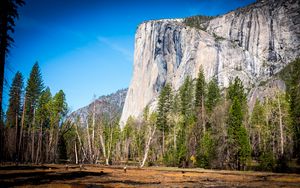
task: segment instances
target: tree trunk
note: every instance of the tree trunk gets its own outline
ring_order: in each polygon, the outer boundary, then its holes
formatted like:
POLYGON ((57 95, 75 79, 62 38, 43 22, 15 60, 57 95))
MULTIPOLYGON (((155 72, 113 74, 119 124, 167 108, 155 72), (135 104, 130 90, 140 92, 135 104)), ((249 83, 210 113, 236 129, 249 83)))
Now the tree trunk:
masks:
POLYGON ((92 127, 92 140, 91 145, 92 149, 91 147, 92 153, 92 161, 95 162, 95 99, 94 101, 93 112, 92 127))
POLYGON ((0 50, 0 121, 4 120, 3 119, 2 114, 2 101, 3 93, 4 75, 5 65, 6 49, 8 45, 7 40, 7 19, 8 19, 6 14, 5 13, 1 14, 3 13, 0 14, 4 16, 2 17, 1 15, 1 22, 2 20, 1 27, 1 32, 0 37, 1 35, 0 50))
POLYGON ((144 166, 148 156, 148 154, 150 147, 151 142, 156 130, 156 126, 154 126, 153 130, 151 130, 152 128, 149 130, 149 136, 148 141, 146 145, 144 157, 142 161, 142 165, 141 163, 140 168, 142 168, 144 166))
POLYGON ((77 152, 76 139, 74 144, 75 158, 75 163, 78 164, 78 156, 77 152))
POLYGON ((53 162, 57 162, 56 161, 58 158, 58 153, 57 149, 59 137, 59 131, 60 133, 59 128, 59 122, 55 130, 55 136, 53 148, 53 162))
POLYGON ((201 107, 201 116, 203 129, 203 133, 207 132, 206 131, 206 127, 204 117, 204 97, 202 94, 201 98, 202 96, 201 107))
POLYGON ((88 150, 88 157, 91 163, 91 157, 92 151, 91 146, 91 142, 89 130, 89 124, 87 119, 87 129, 86 127, 87 132, 87 136, 88 150))
POLYGON ((283 130, 282 115, 281 106, 279 96, 279 94, 277 98, 278 106, 279 114, 279 118, 280 134, 280 148, 281 156, 283 155, 284 151, 284 145, 283 130))
POLYGON ((35 152, 34 148, 35 142, 34 144, 35 140, 35 131, 34 133, 35 129, 34 127, 35 125, 35 110, 34 108, 33 115, 33 120, 31 128, 32 128, 31 131, 31 162, 34 163, 34 150, 35 152))
POLYGON ((162 156, 164 156, 164 155, 165 151, 164 153, 165 143, 165 136, 164 132, 165 134, 164 127, 163 125, 162 139, 163 144, 162 145, 162 156))
MULTIPOLYGON (((100 136, 100 143, 102 147, 103 155, 104 158, 107 159, 106 151, 105 144, 103 137, 103 136, 100 132, 99 138, 100 136)), ((107 162, 106 160, 106 163, 108 166, 107 162)))
MULTIPOLYGON (((22 143, 23 133, 24 122, 25 116, 26 102, 26 98, 25 96, 24 102, 22 116, 21 123, 21 127, 19 140, 18 151, 18 156, 20 162, 20 152, 22 143)), ((26 97, 26 94, 25 95, 26 97)))
POLYGON ((53 128, 50 127, 49 134, 49 141, 48 146, 47 159, 46 159, 48 163, 50 161, 51 157, 52 148, 53 136, 53 128))
MULTIPOLYGON (((15 129, 15 150, 14 154, 17 155, 18 152, 18 133, 19 135, 18 131, 19 133, 18 124, 18 113, 16 113, 16 118, 15 122, 16 120, 15 129)), ((16 158, 14 158, 15 161, 17 158, 18 157, 16 156, 15 155, 16 158)))
POLYGON ((42 133, 43 129, 42 131, 43 123, 43 122, 42 120, 40 127, 40 129, 38 139, 38 144, 36 154, 36 159, 35 163, 38 164, 39 160, 39 154, 40 156, 42 145, 41 147, 42 143, 42 133))
POLYGON ((84 159, 87 157, 82 145, 82 142, 78 132, 77 125, 75 125, 76 130, 75 128, 77 136, 79 141, 80 147, 81 151, 82 150, 84 157, 84 159))

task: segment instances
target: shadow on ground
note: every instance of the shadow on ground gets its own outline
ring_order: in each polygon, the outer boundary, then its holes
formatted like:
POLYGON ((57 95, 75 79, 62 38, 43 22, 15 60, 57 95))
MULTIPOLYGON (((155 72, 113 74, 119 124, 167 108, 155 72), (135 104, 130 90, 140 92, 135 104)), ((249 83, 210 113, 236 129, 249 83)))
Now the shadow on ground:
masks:
MULTIPOLYGON (((0 170, 40 170, 38 169, 42 170, 49 169, 49 167, 45 166, 41 165, 43 166, 35 166, 19 165, 15 165, 13 166, 0 166, 0 170)), ((53 167, 50 168, 54 169, 58 169, 59 168, 53 167)))
POLYGON ((1 174, 0 179, 0 187, 7 187, 25 185, 31 185, 48 184, 52 182, 52 181, 65 180, 69 180, 78 178, 82 178, 88 176, 96 176, 98 177, 107 175, 109 173, 104 173, 103 171, 99 172, 74 171, 72 172, 46 172, 42 171, 40 172, 32 172, 28 173, 25 172, 5 174, 1 174))

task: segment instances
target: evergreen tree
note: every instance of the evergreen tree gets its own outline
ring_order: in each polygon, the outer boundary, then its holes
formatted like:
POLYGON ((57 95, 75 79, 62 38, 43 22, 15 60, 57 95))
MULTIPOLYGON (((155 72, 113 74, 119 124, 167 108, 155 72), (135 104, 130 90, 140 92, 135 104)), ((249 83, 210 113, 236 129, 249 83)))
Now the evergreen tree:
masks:
POLYGON ((21 101, 23 89, 23 77, 21 73, 17 72, 14 77, 10 90, 9 97, 9 106, 6 115, 6 127, 9 128, 14 127, 15 129, 15 135, 14 139, 12 138, 8 138, 14 143, 12 144, 16 147, 13 149, 14 161, 16 156, 18 148, 18 140, 20 133, 20 128, 21 108, 21 101))
POLYGON ((23 89, 23 85, 24 85, 23 81, 23 77, 21 73, 19 72, 18 71, 13 79, 13 81, 10 89, 9 98, 9 106, 6 115, 6 125, 9 127, 18 127, 19 122, 21 113, 21 100, 23 89))
POLYGON ((241 167, 245 167, 246 163, 250 156, 250 147, 246 130, 243 124, 243 113, 239 98, 238 97, 234 97, 233 102, 231 106, 229 111, 228 124, 228 134, 230 147, 230 152, 231 166, 232 164, 233 168, 237 168, 240 169, 241 167))
POLYGON ((230 82, 228 90, 228 97, 232 103, 229 111, 229 115, 227 123, 228 125, 228 140, 230 152, 230 158, 232 167, 240 169, 245 167, 246 163, 250 156, 251 150, 246 128, 243 124, 244 117, 247 112, 247 105, 246 96, 244 90, 243 84, 237 76, 234 80, 234 83, 230 82))
POLYGON ((10 34, 14 33, 15 21, 18 18, 19 14, 17 9, 25 4, 24 0, 1 0, 0 3, 0 120, 2 120, 2 95, 3 91, 4 75, 4 69, 6 60, 6 56, 9 50, 9 48, 14 41, 10 34))
POLYGON ((44 87, 42 77, 38 63, 36 62, 32 68, 29 79, 28 78, 26 89, 26 95, 25 93, 26 101, 26 106, 25 110, 26 118, 26 124, 27 126, 31 126, 32 122, 33 122, 34 112, 39 98, 44 87))
POLYGON ((204 102, 205 90, 206 85, 205 80, 205 78, 202 66, 201 65, 198 73, 198 76, 196 80, 196 84, 195 99, 195 104, 196 110, 200 111, 199 110, 199 108, 202 108, 204 102))
POLYGON ((197 124, 197 129, 201 130, 202 127, 202 131, 198 134, 204 134, 206 130, 205 111, 205 103, 206 91, 205 93, 206 86, 205 77, 202 66, 200 66, 200 67, 197 79, 196 78, 195 95, 195 108, 197 124))
POLYGON ((212 112, 213 109, 217 104, 220 100, 221 98, 220 90, 218 86, 217 81, 214 77, 208 84, 208 88, 206 103, 206 107, 209 112, 212 112))
POLYGON ((209 130, 207 131, 206 131, 201 139, 200 138, 199 147, 197 153, 197 160, 198 166, 202 168, 206 168, 211 167, 214 157, 215 147, 213 138, 210 130, 209 130))
POLYGON ((167 119, 169 114, 171 110, 172 98, 172 89, 170 84, 166 84, 166 85, 161 91, 159 96, 158 107, 157 123, 157 127, 162 133, 162 155, 164 155, 165 143, 165 137, 168 133, 169 130, 168 119, 167 119))
POLYGON ((191 78, 188 76, 187 76, 183 84, 180 88, 179 95, 180 93, 180 102, 181 114, 183 115, 184 119, 184 126, 188 126, 193 120, 194 122, 193 104, 193 86, 191 78))
POLYGON ((178 133, 177 146, 177 160, 179 165, 185 166, 187 165, 189 148, 188 146, 189 144, 189 134, 192 133, 193 129, 192 129, 195 123, 195 115, 193 111, 194 111, 193 102, 193 85, 191 80, 189 76, 187 76, 185 80, 183 85, 181 87, 179 92, 180 98, 180 109, 182 117, 182 122, 179 129, 178 133))
POLYGON ((237 77, 236 78, 235 76, 234 83, 230 82, 228 90, 228 95, 227 97, 232 101, 233 101, 235 97, 236 98, 238 99, 243 108, 245 108, 246 102, 246 96, 244 92, 244 89, 242 81, 237 77))

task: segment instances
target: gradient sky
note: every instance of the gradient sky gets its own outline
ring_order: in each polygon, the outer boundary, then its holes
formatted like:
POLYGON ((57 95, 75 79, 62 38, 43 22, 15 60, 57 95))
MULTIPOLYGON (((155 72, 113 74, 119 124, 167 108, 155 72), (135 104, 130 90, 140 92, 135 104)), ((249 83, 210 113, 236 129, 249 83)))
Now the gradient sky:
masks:
POLYGON ((7 82, 4 89, 4 109, 6 109, 8 104, 8 99, 9 86, 16 71, 21 71, 25 78, 25 84, 34 63, 38 60, 43 76, 44 84, 50 87, 52 94, 56 93, 59 89, 63 89, 66 94, 67 100, 71 111, 77 109, 86 105, 92 101, 94 95, 98 96, 108 94, 114 92, 119 89, 128 87, 132 76, 134 45, 134 35, 137 27, 142 21, 165 18, 180 18, 199 14, 212 16, 222 14, 254 2, 256 0, 160 0, 109 0, 105 1, 97 0, 26 0, 26 5, 20 9, 20 17, 16 24, 14 36, 15 42, 11 49, 7 60, 5 76, 7 82))

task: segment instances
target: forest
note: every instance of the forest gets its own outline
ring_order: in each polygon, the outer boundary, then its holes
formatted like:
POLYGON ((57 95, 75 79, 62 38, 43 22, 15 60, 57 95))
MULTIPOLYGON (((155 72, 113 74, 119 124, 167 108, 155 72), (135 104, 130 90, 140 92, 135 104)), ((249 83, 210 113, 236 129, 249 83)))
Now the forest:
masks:
POLYGON ((98 117, 95 113, 95 108, 89 112, 88 120, 84 122, 78 117, 74 119, 68 117, 68 109, 65 93, 61 90, 52 96, 49 88, 44 86, 40 69, 38 63, 33 66, 25 88, 22 74, 18 71, 13 80, 9 93, 9 105, 1 125, 1 160, 19 163, 61 163, 94 164, 99 163, 109 165, 159 166, 196 167, 215 169, 230 169, 245 170, 252 169, 270 171, 288 171, 289 167, 300 161, 300 118, 300 62, 298 58, 281 71, 276 77, 285 81, 286 87, 286 92, 273 88, 271 97, 265 97, 262 101, 257 100, 252 111, 250 111, 247 102, 246 90, 238 77, 231 81, 228 88, 219 89, 216 77, 206 83, 202 67, 200 68, 197 79, 186 78, 179 90, 175 91, 170 84, 166 83, 159 95, 157 109, 152 112, 146 107, 141 118, 129 117, 124 128, 120 128, 119 123, 120 113, 105 113, 98 117))

